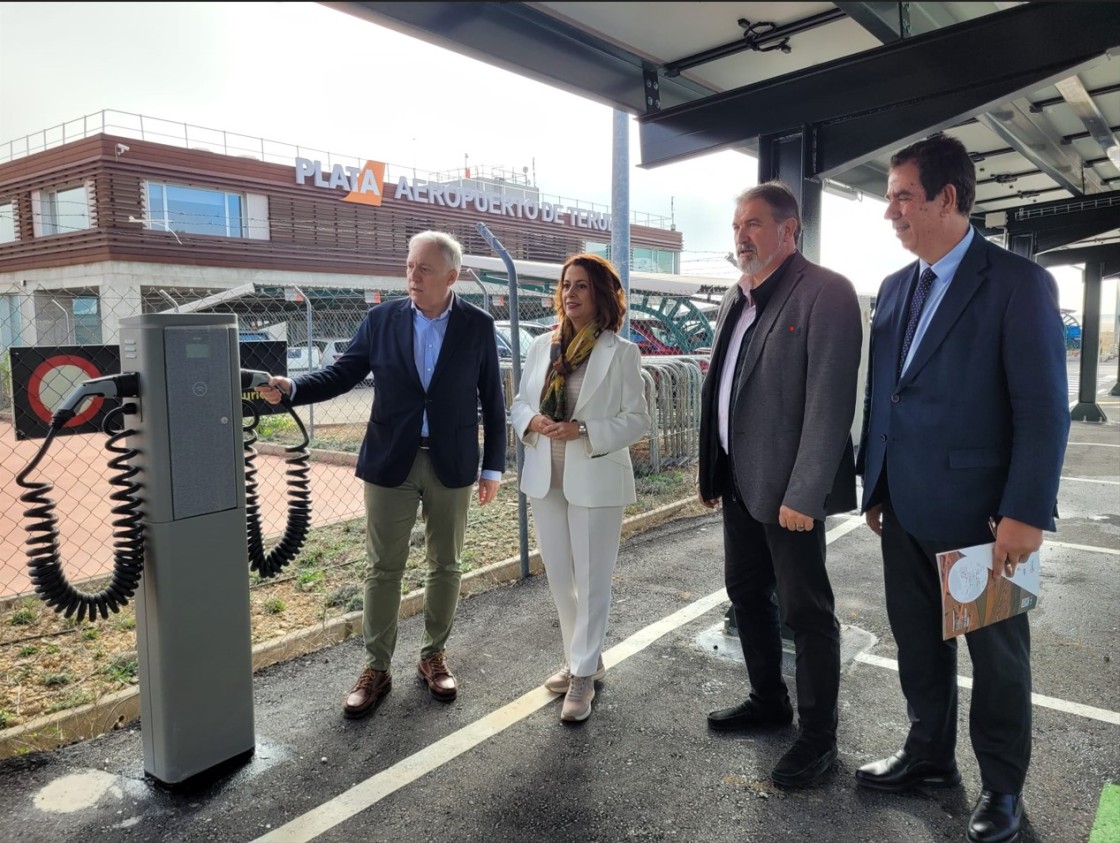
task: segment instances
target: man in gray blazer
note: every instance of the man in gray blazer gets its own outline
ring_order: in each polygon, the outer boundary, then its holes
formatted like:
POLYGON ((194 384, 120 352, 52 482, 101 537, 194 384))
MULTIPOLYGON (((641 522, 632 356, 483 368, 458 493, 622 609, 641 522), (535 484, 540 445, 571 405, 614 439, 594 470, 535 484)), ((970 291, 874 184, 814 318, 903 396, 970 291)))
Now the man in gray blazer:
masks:
POLYGON ((741 280, 726 295, 720 309, 711 364, 703 384, 698 484, 700 501, 711 508, 723 502, 725 585, 735 613, 751 690, 744 703, 708 714, 709 727, 721 731, 747 731, 791 724, 793 713, 782 671, 781 622, 794 632, 799 737, 771 772, 774 783, 787 788, 809 785, 829 770, 836 758, 837 705, 840 668, 840 635, 825 560, 825 515, 855 509, 854 461, 850 432, 855 410, 862 327, 857 295, 848 279, 808 261, 796 250, 800 224, 796 199, 784 184, 769 181, 737 196, 733 228, 741 280))

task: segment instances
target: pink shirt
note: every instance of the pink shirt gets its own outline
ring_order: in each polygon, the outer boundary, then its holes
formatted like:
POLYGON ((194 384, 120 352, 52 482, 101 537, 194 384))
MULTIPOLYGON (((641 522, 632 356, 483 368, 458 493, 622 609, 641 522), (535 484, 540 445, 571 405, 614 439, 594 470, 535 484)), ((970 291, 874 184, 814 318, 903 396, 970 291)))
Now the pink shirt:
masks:
POLYGON ((747 330, 756 318, 756 306, 747 277, 743 276, 738 283, 746 304, 733 328, 723 361, 720 376, 718 396, 718 430, 722 447, 725 453, 729 453, 729 425, 730 403, 736 366, 743 338, 747 330))

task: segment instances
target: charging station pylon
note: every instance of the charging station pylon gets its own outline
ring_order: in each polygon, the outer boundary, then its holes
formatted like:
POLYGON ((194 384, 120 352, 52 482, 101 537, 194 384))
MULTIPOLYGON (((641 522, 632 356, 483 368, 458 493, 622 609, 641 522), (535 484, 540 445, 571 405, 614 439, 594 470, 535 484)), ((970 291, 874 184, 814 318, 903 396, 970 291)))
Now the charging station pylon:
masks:
POLYGON ((144 488, 145 564, 136 606, 144 772, 164 785, 177 786, 248 760, 255 750, 244 462, 237 317, 223 314, 146 314, 120 320, 121 368, 139 373, 139 414, 129 421, 136 431, 134 444, 144 488))

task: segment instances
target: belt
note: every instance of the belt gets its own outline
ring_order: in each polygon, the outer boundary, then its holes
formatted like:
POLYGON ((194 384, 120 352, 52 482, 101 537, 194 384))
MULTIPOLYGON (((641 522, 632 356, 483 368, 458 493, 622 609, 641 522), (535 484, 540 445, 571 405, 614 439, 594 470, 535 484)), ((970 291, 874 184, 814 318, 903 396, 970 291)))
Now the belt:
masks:
POLYGON ((419 448, 425 450, 430 450, 430 437, 422 436, 419 442, 419 448))

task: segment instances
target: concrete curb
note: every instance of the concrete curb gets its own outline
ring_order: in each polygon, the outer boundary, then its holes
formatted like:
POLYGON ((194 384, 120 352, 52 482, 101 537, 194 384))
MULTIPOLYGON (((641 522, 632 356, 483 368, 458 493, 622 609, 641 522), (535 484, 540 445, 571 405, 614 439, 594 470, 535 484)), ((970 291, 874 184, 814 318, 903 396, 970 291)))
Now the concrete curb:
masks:
MULTIPOLYGON (((61 712, 43 716, 0 732, 0 759, 36 751, 47 751, 94 737, 128 725, 140 717, 139 687, 135 686, 106 696, 97 701, 61 712)), ((307 629, 254 645, 252 655, 253 672, 335 645, 362 633, 362 611, 355 611, 307 629)), ((462 578, 461 595, 465 598, 520 579, 522 561, 516 556, 465 573, 462 578)), ((623 529, 624 538, 651 528, 681 515, 698 504, 694 497, 671 503, 624 520, 623 529)), ((423 611, 424 589, 419 589, 402 597, 400 612, 401 620, 423 611)), ((539 551, 533 550, 529 555, 529 575, 544 573, 539 551)))

